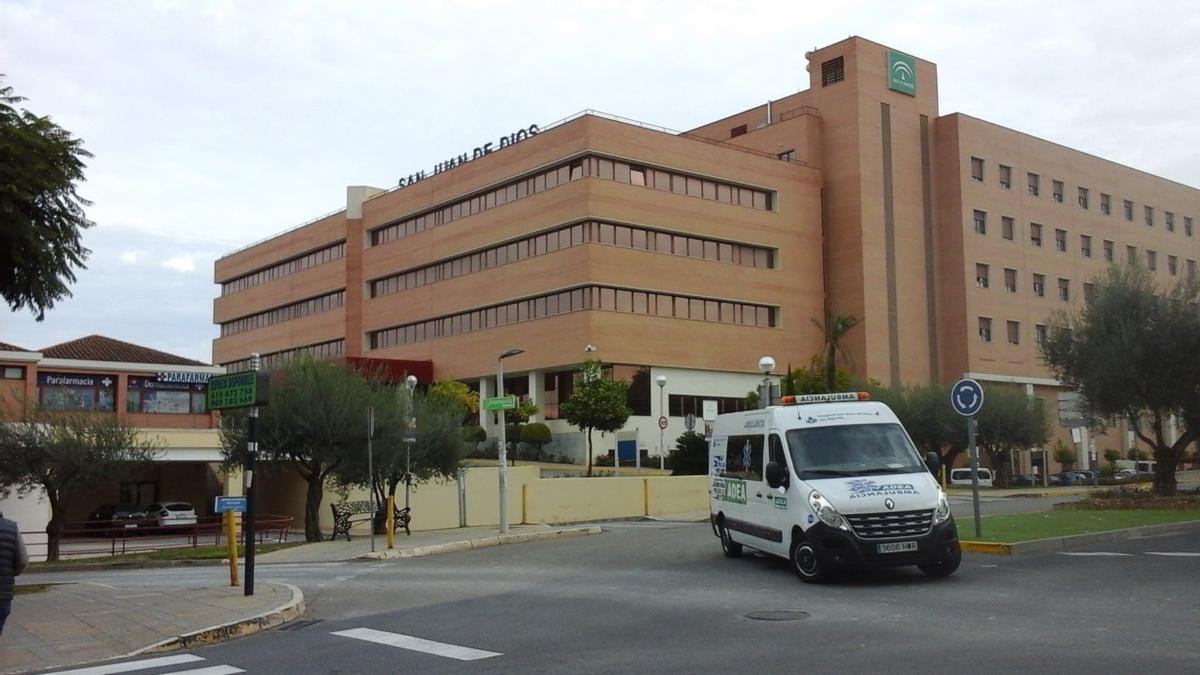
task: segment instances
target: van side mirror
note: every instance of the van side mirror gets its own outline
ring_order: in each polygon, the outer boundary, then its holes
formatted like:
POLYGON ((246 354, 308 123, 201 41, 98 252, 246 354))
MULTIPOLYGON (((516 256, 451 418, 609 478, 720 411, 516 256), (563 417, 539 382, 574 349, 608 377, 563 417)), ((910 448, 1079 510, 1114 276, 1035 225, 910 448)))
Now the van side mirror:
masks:
POLYGON ((765 470, 766 481, 771 488, 777 488, 781 486, 787 486, 790 482, 786 465, 781 464, 775 461, 769 461, 765 470))
POLYGON ((926 456, 926 465, 931 474, 937 476, 941 467, 940 457, 937 452, 929 451, 926 456))

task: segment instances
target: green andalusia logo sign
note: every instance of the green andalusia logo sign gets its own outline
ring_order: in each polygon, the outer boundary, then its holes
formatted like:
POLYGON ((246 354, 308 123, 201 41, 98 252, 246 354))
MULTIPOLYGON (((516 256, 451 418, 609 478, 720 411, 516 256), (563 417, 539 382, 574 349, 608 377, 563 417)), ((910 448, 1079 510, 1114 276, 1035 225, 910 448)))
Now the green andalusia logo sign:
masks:
POLYGON ((888 51, 888 77, 889 89, 912 96, 916 96, 917 88, 917 77, 914 57, 892 51, 888 51))

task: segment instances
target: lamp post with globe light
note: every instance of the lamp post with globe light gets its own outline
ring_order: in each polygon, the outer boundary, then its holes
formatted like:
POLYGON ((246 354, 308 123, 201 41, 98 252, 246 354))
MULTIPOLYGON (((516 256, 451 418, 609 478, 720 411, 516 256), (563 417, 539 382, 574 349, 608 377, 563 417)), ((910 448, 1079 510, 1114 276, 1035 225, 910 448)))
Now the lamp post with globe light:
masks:
MULTIPOLYGON (((661 374, 656 377, 656 382, 660 392, 659 403, 660 418, 664 420, 667 418, 666 409, 664 406, 664 393, 667 382, 667 377, 661 374)), ((660 421, 660 443, 659 447, 660 463, 660 470, 665 469, 665 426, 660 421)))

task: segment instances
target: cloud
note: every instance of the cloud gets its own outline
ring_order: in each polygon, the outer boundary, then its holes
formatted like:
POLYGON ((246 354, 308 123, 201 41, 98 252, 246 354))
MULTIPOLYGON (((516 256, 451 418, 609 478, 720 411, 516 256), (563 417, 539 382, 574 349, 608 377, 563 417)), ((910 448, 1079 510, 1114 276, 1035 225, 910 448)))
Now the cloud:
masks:
POLYGON ((134 264, 138 262, 138 260, 145 257, 146 253, 145 251, 136 251, 132 250, 123 252, 119 255, 119 259, 122 263, 129 264, 134 264))
POLYGON ((176 256, 169 258, 161 263, 163 267, 186 273, 195 271, 195 266, 193 256, 176 256))

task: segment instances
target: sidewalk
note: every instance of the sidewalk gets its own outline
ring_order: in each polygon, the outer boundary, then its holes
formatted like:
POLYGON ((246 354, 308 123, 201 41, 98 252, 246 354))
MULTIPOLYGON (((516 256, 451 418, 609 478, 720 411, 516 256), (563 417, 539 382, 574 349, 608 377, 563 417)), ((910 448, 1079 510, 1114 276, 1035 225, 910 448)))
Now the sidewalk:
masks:
POLYGON ((301 590, 288 584, 259 583, 254 596, 244 597, 242 587, 219 587, 181 590, 120 589, 93 582, 55 584, 45 591, 17 595, 0 641, 0 674, 67 666, 145 652, 184 648, 229 639, 275 626, 300 615, 305 608, 301 590))
POLYGON ((511 525, 507 535, 500 536, 498 526, 488 526, 416 531, 409 535, 400 532, 395 537, 395 548, 389 552, 385 536, 376 534, 373 554, 370 534, 354 533, 348 543, 343 537, 336 540, 308 543, 256 556, 256 564, 286 564, 332 562, 360 559, 385 559, 414 557, 537 540, 598 534, 600 530, 599 526, 579 525, 511 525))

